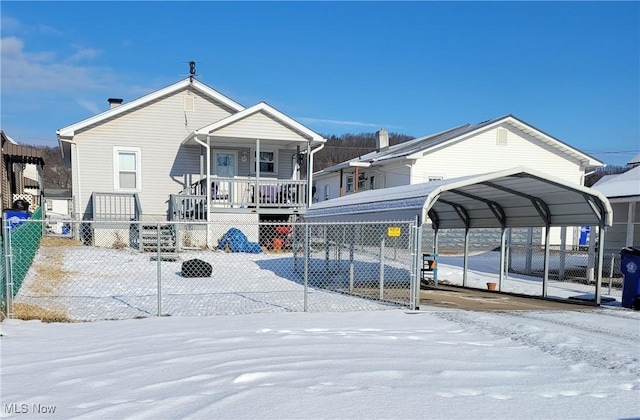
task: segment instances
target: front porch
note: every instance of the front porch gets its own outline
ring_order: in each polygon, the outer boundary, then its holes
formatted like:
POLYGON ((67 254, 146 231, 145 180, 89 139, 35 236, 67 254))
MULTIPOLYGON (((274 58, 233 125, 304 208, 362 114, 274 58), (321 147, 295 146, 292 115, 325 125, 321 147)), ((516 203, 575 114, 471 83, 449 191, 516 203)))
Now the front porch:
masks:
POLYGON ((304 214, 307 204, 307 180, 279 179, 268 179, 252 177, 240 177, 228 178, 215 176, 210 178, 210 189, 206 188, 208 184, 206 177, 194 183, 188 188, 176 194, 170 194, 168 220, 179 221, 207 220, 207 213, 229 213, 240 214, 247 213, 270 214, 304 214))

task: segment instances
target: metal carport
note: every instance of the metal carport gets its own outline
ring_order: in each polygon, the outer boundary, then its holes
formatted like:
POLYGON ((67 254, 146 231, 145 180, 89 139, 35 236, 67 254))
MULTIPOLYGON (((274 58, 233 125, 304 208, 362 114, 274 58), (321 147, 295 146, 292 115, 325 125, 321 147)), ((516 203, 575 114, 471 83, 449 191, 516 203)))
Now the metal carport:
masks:
MULTIPOLYGON (((464 279, 467 275, 468 244, 469 228, 502 228, 501 238, 500 267, 504 267, 506 228, 541 227, 546 228, 544 257, 543 296, 547 297, 547 287, 549 276, 549 228, 568 226, 599 226, 599 244, 604 244, 604 227, 612 225, 613 211, 606 197, 596 190, 573 184, 526 167, 517 167, 503 171, 363 192, 313 204, 305 213, 305 220, 313 222, 346 222, 400 220, 416 220, 419 227, 429 218, 435 231, 436 252, 439 229, 465 229, 464 264, 464 279)), ((600 305, 602 273, 603 246, 598 246, 595 304, 600 305)), ((500 269, 499 286, 503 283, 504 270, 500 269)))

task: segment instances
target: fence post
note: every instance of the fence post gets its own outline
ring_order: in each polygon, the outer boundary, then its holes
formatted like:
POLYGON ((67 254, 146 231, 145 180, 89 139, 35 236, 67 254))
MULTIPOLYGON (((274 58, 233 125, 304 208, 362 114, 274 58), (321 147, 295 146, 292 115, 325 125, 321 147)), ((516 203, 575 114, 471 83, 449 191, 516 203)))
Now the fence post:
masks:
POLYGON ((161 303, 162 299, 161 286, 162 288, 161 263, 162 259, 161 254, 161 230, 160 221, 157 224, 157 300, 158 298, 157 305, 157 315, 160 316, 162 315, 161 303))
POLYGON ((382 240, 381 238, 380 257, 380 271, 379 292, 379 296, 380 300, 384 300, 384 260, 385 240, 385 236, 383 231, 382 240))
POLYGON ((3 219, 2 227, 3 231, 3 241, 5 264, 5 296, 6 300, 5 304, 6 318, 13 318, 13 310, 12 299, 13 295, 12 266, 11 243, 9 223, 7 219, 3 219))
POLYGON ((305 221, 305 228, 304 251, 304 280, 303 309, 306 313, 308 309, 308 280, 309 264, 310 248, 309 227, 309 223, 305 221))
POLYGON ((352 295, 354 291, 354 257, 355 237, 356 227, 352 225, 350 228, 351 233, 349 243, 349 291, 352 295))
POLYGON ((612 253, 611 256, 610 272, 608 290, 608 294, 611 295, 612 284, 613 280, 614 267, 615 259, 615 254, 612 253))

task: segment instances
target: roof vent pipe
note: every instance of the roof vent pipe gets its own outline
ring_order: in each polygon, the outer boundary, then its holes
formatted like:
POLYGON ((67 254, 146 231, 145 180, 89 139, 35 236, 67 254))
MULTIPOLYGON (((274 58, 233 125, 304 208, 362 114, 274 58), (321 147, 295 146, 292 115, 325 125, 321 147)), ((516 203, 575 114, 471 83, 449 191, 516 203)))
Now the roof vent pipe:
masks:
POLYGON ((119 106, 123 103, 123 99, 117 98, 108 98, 108 101, 110 105, 110 110, 119 106))
POLYGON ((377 151, 379 151, 387 149, 389 145, 389 136, 387 130, 383 128, 382 128, 376 133, 377 135, 377 143, 376 147, 377 151))

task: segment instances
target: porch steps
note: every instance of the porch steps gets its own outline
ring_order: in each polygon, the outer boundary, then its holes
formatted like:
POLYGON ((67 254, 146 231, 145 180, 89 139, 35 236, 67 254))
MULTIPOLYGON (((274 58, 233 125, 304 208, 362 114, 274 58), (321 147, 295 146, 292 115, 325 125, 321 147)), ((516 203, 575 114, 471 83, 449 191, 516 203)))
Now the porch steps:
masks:
POLYGON ((151 257, 152 260, 157 260, 158 246, 159 241, 161 261, 176 261, 178 258, 176 240, 176 235, 174 226, 170 225, 161 225, 159 234, 157 224, 151 224, 147 225, 142 225, 141 240, 140 248, 142 252, 151 253, 155 253, 151 257))

